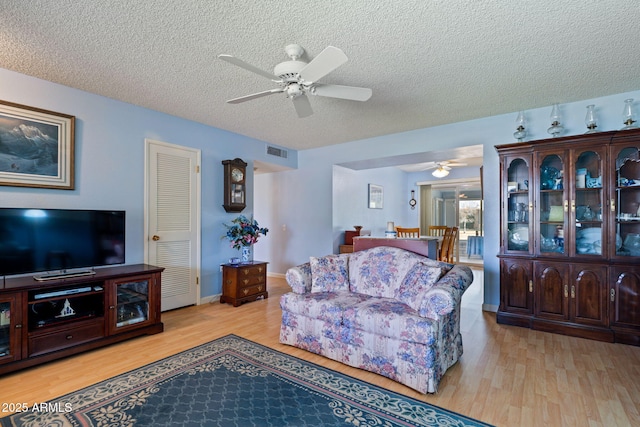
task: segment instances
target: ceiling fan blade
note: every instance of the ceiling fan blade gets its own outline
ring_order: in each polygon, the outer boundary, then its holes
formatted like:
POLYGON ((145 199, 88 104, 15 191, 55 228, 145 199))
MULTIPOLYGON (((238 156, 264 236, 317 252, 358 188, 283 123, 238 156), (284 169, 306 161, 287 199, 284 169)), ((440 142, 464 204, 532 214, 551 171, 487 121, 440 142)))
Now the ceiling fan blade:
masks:
POLYGON ((308 97, 305 95, 300 95, 293 98, 292 101, 293 103, 299 118, 307 117, 313 114, 313 111, 310 104, 308 97))
POLYGON ((299 74, 305 83, 309 84, 317 81, 343 64, 348 61, 348 59, 344 52, 338 48, 332 46, 328 46, 301 70, 300 70, 299 74))
POLYGON ((227 103, 234 104, 240 103, 254 99, 270 95, 276 93, 280 93, 284 91, 284 88, 277 88, 273 89, 240 97, 228 100, 227 103))
POLYGON ((312 94, 320 96, 336 98, 359 101, 367 101, 372 95, 372 90, 369 88, 358 87, 327 84, 318 84, 313 86, 312 94))
POLYGON ((267 72, 252 65, 247 63, 244 61, 231 55, 221 54, 217 56, 218 58, 225 61, 237 66, 275 81, 281 81, 278 77, 271 73, 267 72))

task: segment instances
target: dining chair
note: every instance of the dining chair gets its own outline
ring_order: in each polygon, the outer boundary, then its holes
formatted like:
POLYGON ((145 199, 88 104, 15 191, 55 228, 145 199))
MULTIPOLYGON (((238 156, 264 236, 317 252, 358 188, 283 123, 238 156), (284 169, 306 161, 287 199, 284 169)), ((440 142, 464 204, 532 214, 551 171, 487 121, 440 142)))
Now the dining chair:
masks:
POLYGON ((459 228, 457 227, 450 227, 452 228, 451 233, 451 238, 449 242, 449 246, 447 252, 447 258, 446 262, 450 263, 454 263, 455 246, 458 235, 459 228))
POLYGON ((439 241, 438 256, 438 260, 441 261, 448 262, 448 253, 450 245, 450 242, 453 236, 453 227, 446 227, 442 236, 441 240, 439 241))
POLYGON ((420 236, 420 231, 419 227, 411 228, 400 227, 396 227, 397 237, 400 238, 419 238, 420 236))
POLYGON ((429 226, 428 229, 428 235, 431 236, 444 236, 445 232, 448 227, 446 226, 429 226))

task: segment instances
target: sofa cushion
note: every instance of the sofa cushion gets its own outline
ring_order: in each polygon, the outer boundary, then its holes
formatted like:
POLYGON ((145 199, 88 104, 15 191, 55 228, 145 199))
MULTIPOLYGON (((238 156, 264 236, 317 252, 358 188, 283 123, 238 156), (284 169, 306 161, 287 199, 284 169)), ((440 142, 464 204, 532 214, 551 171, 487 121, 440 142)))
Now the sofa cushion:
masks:
POLYGON ((344 311, 349 308, 371 297, 361 294, 356 294, 348 292, 341 292, 311 293, 302 294, 288 293, 283 295, 280 301, 280 305, 283 311, 289 311, 298 314, 331 322, 337 324, 342 324, 344 311))
POLYGON ((442 266, 430 266, 423 262, 417 262, 409 271, 402 281, 395 294, 394 298, 405 303, 415 310, 419 310, 422 305, 422 297, 426 291, 430 289, 445 273, 448 270, 442 266))
POLYGON ((348 266, 349 254, 342 254, 338 255, 329 255, 321 257, 310 257, 311 275, 312 281, 311 292, 331 292, 348 291, 349 287, 348 266))
POLYGON ((393 298, 407 272, 412 268, 415 263, 427 258, 409 251, 392 247, 381 246, 366 250, 352 253, 349 262, 349 282, 351 291, 377 297, 393 298))
POLYGON ((418 316, 417 311, 397 300, 388 298, 370 298, 347 308, 344 312, 343 324, 347 328, 351 329, 356 336, 358 330, 382 336, 400 339, 406 341, 432 345, 438 331, 438 323, 434 320, 418 316))

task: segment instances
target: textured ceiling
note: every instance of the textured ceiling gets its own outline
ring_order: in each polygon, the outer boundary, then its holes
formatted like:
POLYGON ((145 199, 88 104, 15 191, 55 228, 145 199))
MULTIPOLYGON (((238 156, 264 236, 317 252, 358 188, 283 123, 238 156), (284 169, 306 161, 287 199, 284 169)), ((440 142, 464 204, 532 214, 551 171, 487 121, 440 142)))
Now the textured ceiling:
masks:
POLYGON ((185 118, 283 146, 299 150, 460 121, 630 91, 640 89, 640 8, 636 3, 617 0, 545 0, 527 1, 499 0, 413 0, 393 1, 359 0, 290 1, 130 0, 75 1, 67 0, 2 0, 0 7, 0 67, 185 118), (268 72, 286 57, 283 47, 293 42, 304 46, 310 60, 329 44, 341 48, 350 60, 320 82, 369 87, 374 91, 367 103, 311 96, 314 115, 299 120, 290 100, 279 94, 235 105, 226 104, 225 100, 276 87, 271 81, 215 58, 220 53, 232 54, 268 72))

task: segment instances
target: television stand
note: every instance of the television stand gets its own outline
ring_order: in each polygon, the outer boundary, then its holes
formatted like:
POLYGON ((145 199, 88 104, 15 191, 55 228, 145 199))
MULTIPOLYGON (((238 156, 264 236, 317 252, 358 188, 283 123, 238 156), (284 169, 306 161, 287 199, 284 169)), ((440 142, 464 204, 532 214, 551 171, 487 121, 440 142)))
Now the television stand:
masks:
POLYGON ((161 273, 165 268, 142 264, 101 268, 87 272, 67 270, 64 276, 50 277, 45 281, 33 280, 32 276, 12 277, 0 284, 0 375, 101 347, 145 334, 155 334, 164 331, 161 319, 161 273))
POLYGON ((46 281, 58 279, 62 279, 76 277, 86 276, 91 275, 95 275, 95 270, 81 269, 83 270, 65 270, 48 273, 41 274, 33 276, 34 279, 38 281, 46 281))

